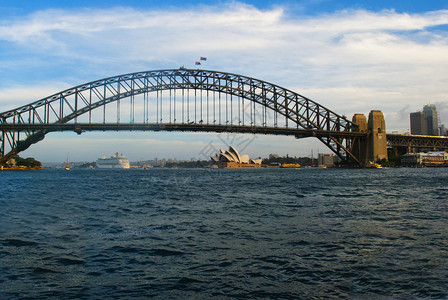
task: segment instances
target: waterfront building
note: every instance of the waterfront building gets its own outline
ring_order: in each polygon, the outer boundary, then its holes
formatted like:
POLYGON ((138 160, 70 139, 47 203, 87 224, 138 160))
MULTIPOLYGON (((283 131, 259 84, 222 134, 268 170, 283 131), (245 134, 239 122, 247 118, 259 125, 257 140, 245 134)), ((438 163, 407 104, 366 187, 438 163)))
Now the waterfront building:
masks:
POLYGON ((424 166, 429 167, 444 166, 448 166, 448 152, 430 152, 424 153, 426 152, 414 153, 408 153, 402 156, 401 161, 402 166, 424 166))
POLYGON ((331 153, 319 153, 318 156, 318 165, 320 166, 333 167, 334 165, 334 155, 331 153))
POLYGON ((401 157, 401 165, 404 166, 421 166, 421 157, 420 153, 407 153, 401 157))

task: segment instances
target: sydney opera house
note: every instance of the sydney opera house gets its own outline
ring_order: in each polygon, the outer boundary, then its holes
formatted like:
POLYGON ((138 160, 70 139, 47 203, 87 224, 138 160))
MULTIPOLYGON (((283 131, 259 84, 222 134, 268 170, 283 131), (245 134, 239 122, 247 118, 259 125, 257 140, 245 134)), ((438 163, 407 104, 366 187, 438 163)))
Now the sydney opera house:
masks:
POLYGON ((220 152, 210 157, 213 164, 219 168, 260 168, 262 167, 261 163, 263 159, 250 159, 248 155, 240 155, 234 147, 230 146, 228 151, 221 150, 220 148, 220 152))

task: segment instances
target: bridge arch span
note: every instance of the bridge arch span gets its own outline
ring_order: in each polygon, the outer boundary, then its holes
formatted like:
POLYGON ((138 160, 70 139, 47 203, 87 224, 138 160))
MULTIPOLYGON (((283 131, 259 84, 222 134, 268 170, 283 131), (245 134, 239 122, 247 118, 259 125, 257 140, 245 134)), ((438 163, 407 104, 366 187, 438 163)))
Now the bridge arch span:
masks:
POLYGON ((352 130, 357 126, 344 117, 309 99, 295 92, 271 83, 250 77, 224 72, 180 68, 174 69, 137 72, 106 78, 73 87, 21 107, 0 113, 1 145, 0 164, 42 139, 49 132, 59 130, 74 130, 79 133, 85 130, 102 130, 116 129, 153 130, 160 129, 190 131, 217 131, 286 134, 301 137, 315 136, 325 144, 335 153, 344 160, 359 163, 351 150, 354 140, 361 135, 352 130), (123 122, 123 115, 130 117, 123 122), (140 121, 135 120, 138 114, 140 121))

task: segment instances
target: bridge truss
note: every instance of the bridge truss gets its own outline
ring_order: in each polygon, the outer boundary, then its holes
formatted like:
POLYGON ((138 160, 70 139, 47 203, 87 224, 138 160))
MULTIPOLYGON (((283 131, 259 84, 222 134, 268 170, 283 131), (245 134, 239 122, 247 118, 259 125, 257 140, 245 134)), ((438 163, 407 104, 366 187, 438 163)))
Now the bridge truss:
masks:
POLYGON ((316 137, 326 145, 345 162, 359 164, 359 160, 353 153, 353 146, 357 139, 363 138, 367 135, 355 131, 356 125, 344 117, 297 93, 268 82, 245 76, 222 72, 181 68, 177 69, 139 72, 102 79, 77 86, 15 109, 0 113, 0 166, 15 155, 41 140, 50 132, 72 130, 78 133, 90 130, 156 130, 179 131, 205 131, 293 135, 297 138, 308 137, 316 137))
POLYGON ((391 134, 387 134, 387 143, 388 147, 401 147, 416 148, 420 148, 436 150, 448 150, 448 137, 436 136, 411 135, 391 134))

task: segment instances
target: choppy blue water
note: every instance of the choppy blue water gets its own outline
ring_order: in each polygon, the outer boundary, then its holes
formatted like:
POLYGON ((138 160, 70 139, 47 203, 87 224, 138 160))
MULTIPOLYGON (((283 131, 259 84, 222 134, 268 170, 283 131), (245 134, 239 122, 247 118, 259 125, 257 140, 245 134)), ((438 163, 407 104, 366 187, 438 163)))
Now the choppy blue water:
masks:
POLYGON ((265 298, 288 299, 333 298, 448 298, 448 168, 435 169, 341 170, 337 169, 201 170, 50 170, 0 173, 0 299, 83 298, 87 299, 140 298, 265 298))

